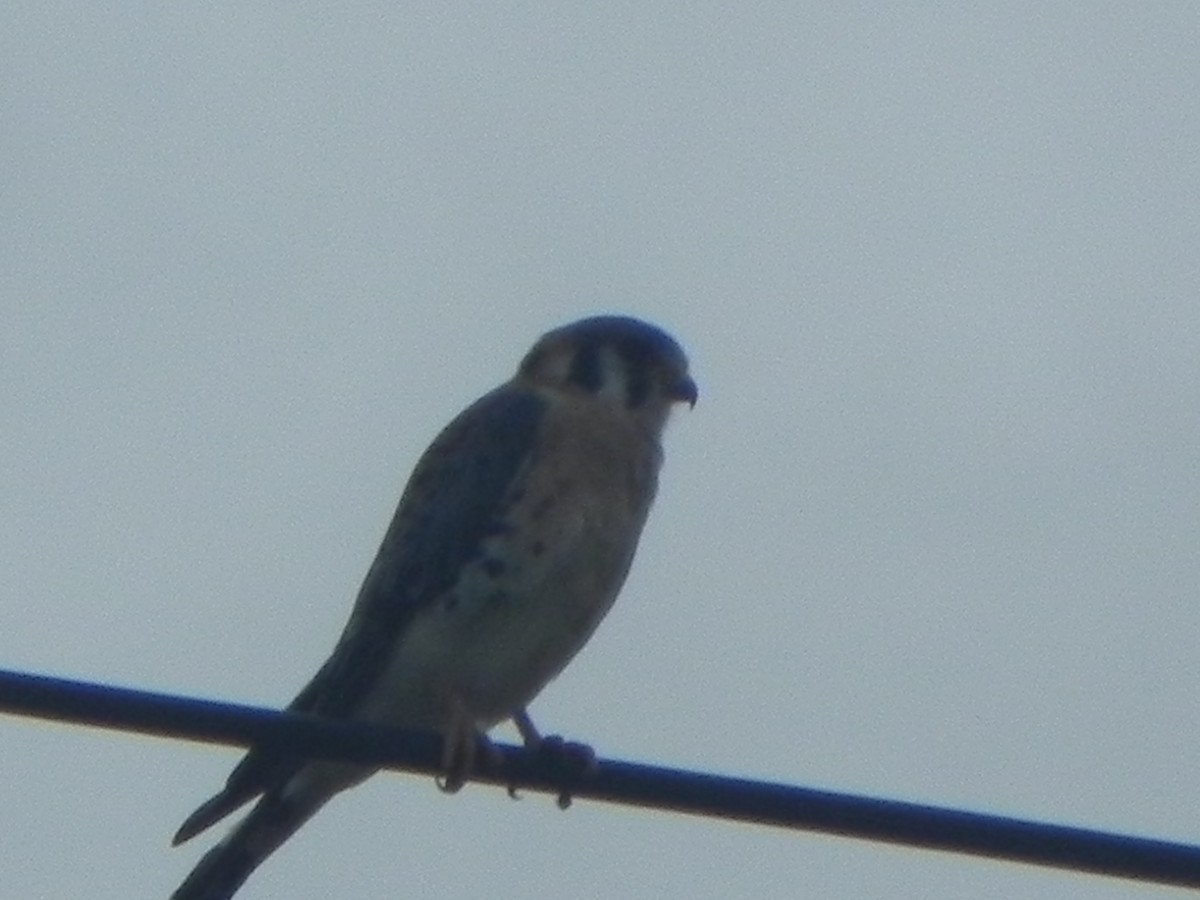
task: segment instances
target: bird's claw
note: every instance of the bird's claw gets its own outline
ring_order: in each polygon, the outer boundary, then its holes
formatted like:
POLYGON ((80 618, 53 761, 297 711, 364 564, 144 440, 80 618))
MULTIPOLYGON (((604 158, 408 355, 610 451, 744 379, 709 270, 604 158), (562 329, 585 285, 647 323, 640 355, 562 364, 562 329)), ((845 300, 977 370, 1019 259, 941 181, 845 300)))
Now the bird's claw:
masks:
POLYGON ((559 808, 565 810, 572 804, 571 786, 581 780, 593 775, 597 769, 597 757, 592 747, 580 742, 568 741, 557 735, 550 735, 541 739, 534 751, 557 773, 560 788, 557 798, 559 808))
MULTIPOLYGON (((597 769, 597 760, 595 752, 589 745, 578 742, 568 741, 557 735, 543 736, 534 725, 526 710, 522 708, 513 713, 513 720, 524 742, 527 751, 537 755, 547 768, 552 769, 560 786, 556 804, 565 811, 571 804, 570 785, 594 774, 597 769)), ((508 791, 510 798, 519 799, 519 794, 515 784, 509 784, 508 791)))

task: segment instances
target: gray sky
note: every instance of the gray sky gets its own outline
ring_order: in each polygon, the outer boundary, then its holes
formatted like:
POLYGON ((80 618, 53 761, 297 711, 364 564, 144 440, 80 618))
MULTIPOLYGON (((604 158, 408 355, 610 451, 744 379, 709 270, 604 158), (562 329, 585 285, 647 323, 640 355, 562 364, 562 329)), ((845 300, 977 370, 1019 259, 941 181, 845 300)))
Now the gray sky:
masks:
MULTIPOLYGON (((885 10, 816 4, 453 4, 437 3, 185 7, 76 3, 14 4, 0 29, 0 424, 0 665, 264 705, 284 705, 330 650, 416 456, 454 412, 505 377, 541 331, 597 310, 633 313, 668 327, 690 351, 702 402, 669 429, 663 487, 629 584, 590 646, 531 709, 541 727, 590 741, 605 755, 1192 841, 1200 840, 1200 602, 1200 102, 1200 12, 1193 3, 913 5, 885 10)), ((521 897, 1115 898, 1164 894, 1124 882, 581 802, 564 815, 550 799, 473 786, 447 799, 426 778, 381 776, 332 803, 250 880, 241 898, 521 897)), ((237 755, 231 750, 0 718, 1 895, 36 898, 165 898, 212 839, 168 849, 180 820, 220 785, 237 755)))

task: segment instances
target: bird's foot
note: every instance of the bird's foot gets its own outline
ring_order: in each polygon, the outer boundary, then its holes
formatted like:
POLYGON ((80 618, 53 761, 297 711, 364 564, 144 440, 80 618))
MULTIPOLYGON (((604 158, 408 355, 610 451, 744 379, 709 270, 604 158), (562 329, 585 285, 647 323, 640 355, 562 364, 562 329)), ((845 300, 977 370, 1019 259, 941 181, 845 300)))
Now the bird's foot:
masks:
POLYGON ((557 798, 559 808, 565 810, 572 804, 571 786, 597 772, 597 757, 592 747, 584 743, 564 740, 560 735, 550 735, 543 738, 535 750, 558 774, 560 788, 557 798))
MULTIPOLYGON (((557 735, 542 736, 533 724, 526 711, 522 708, 514 717, 514 722, 528 750, 537 754, 547 767, 553 770, 560 788, 556 805, 565 810, 572 804, 571 786, 594 774, 597 769, 597 757, 592 747, 584 743, 569 741, 557 735)), ((509 795, 514 798, 518 796, 515 786, 510 785, 508 789, 509 795)))

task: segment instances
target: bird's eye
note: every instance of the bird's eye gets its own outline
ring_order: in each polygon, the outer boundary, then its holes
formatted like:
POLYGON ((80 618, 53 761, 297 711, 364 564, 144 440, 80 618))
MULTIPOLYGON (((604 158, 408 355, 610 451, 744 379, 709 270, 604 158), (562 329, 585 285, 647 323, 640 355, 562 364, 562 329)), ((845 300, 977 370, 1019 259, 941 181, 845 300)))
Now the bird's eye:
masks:
POLYGON ((568 380, 593 393, 599 391, 604 381, 600 352, 595 345, 586 345, 579 348, 573 357, 568 375, 568 380))

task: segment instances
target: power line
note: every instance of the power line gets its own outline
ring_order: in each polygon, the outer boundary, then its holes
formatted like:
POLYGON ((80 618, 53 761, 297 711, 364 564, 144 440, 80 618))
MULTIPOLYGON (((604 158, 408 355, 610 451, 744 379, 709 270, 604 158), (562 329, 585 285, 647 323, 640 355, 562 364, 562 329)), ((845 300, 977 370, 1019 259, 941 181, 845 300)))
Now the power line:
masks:
MULTIPOLYGON (((473 780, 572 796, 961 853, 1171 885, 1200 887, 1200 846, 909 803, 618 761, 601 759, 586 774, 572 776, 567 784, 561 762, 516 746, 497 744, 495 758, 473 780)), ((266 709, 0 670, 0 712, 169 737, 244 746, 279 744, 295 754, 433 774, 440 770, 442 743, 437 735, 358 723, 332 721, 266 709)))

